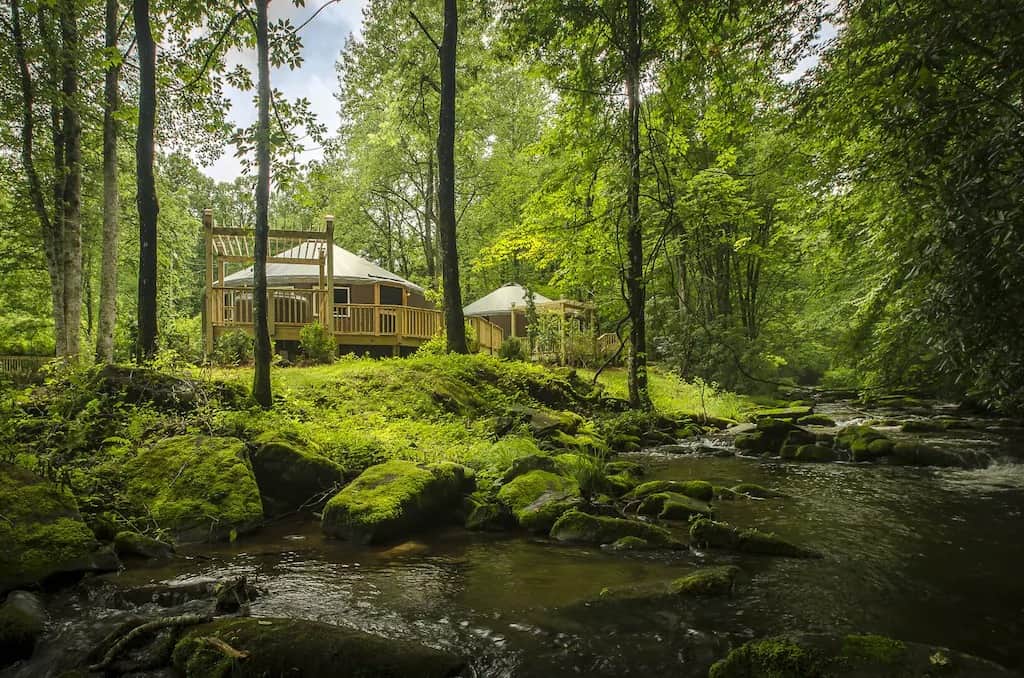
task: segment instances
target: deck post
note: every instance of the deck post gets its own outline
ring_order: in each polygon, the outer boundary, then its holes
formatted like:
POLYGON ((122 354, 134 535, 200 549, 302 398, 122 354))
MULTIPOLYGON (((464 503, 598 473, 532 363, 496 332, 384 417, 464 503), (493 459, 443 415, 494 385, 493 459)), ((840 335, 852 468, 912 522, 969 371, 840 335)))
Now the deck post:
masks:
POLYGON ((511 305, 510 320, 510 336, 515 337, 516 335, 516 305, 513 301, 511 305))
POLYGON ((204 240, 205 256, 205 309, 204 340, 205 356, 208 360, 213 355, 213 329, 214 317, 213 272, 213 237, 212 233, 213 225, 213 210, 208 208, 203 211, 204 240))
POLYGON ((335 219, 333 215, 326 215, 325 219, 326 235, 326 276, 327 288, 325 291, 326 298, 325 303, 326 313, 324 321, 324 326, 328 328, 333 335, 335 330, 334 315, 334 281, 333 277, 334 267, 334 256, 333 252, 334 240, 334 221, 335 219))

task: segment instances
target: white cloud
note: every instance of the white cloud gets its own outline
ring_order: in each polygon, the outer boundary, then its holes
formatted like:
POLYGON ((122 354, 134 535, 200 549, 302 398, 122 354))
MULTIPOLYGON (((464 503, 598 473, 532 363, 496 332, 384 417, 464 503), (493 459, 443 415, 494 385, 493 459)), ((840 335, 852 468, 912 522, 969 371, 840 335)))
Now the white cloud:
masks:
MULTIPOLYGON (((325 8, 301 31, 303 63, 299 70, 274 69, 271 74, 271 84, 290 99, 306 97, 319 121, 327 126, 329 133, 333 133, 339 126, 338 107, 334 97, 338 87, 335 63, 347 37, 353 33, 360 34, 362 26, 362 12, 367 0, 343 0, 325 8)), ((242 127, 249 125, 257 118, 252 93, 228 88, 227 95, 231 102, 229 118, 235 125, 242 127)), ((207 175, 219 181, 232 181, 242 173, 242 163, 234 154, 234 149, 226 144, 222 156, 214 162, 202 168, 207 175)), ((271 20, 290 18, 294 26, 299 26, 323 6, 323 0, 317 0, 302 8, 295 8, 290 1, 279 0, 271 4, 269 15, 271 20)), ((255 52, 229 54, 229 63, 242 63, 255 70, 255 52)), ((322 158, 321 149, 312 149, 302 155, 303 162, 322 158)), ((306 146, 313 146, 312 140, 306 146)))

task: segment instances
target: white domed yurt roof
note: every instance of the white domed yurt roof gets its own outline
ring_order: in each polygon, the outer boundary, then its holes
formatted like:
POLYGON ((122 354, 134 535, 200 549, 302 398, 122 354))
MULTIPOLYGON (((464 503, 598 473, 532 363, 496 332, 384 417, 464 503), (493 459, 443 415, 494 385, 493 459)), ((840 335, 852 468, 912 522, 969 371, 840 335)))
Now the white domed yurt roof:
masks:
MULTIPOLYGON (((333 245, 333 277, 335 285, 342 284, 361 284, 384 283, 394 284, 419 292, 423 291, 421 287, 337 245, 333 245)), ((318 259, 326 244, 321 241, 306 241, 286 251, 273 255, 282 258, 310 259, 310 264, 284 263, 268 263, 266 267, 268 286, 283 286, 319 282, 319 266, 318 259)), ((253 282, 253 267, 250 266, 225 277, 226 286, 251 286, 253 282)))
MULTIPOLYGON (((516 283, 508 283, 464 307, 463 312, 465 316, 483 316, 511 312, 514 303, 517 310, 525 310, 527 306, 527 290, 522 286, 516 283)), ((541 304, 553 301, 535 291, 533 295, 535 304, 541 304)))

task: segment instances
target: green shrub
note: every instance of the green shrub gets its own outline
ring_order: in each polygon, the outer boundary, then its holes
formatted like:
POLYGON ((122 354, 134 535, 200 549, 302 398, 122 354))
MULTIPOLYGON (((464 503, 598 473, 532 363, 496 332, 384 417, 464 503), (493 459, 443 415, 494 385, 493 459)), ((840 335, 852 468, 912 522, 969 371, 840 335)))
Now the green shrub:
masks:
POLYGON ((300 331, 300 346, 307 359, 316 364, 327 364, 333 361, 336 348, 334 337, 328 329, 319 323, 313 323, 302 327, 300 331))
POLYGON ((505 338, 499 349, 499 357, 504 360, 514 360, 523 361, 527 359, 525 346, 520 338, 512 336, 505 338))
POLYGON ((232 330, 218 338, 214 347, 213 360, 217 365, 232 366, 246 365, 252 362, 254 350, 254 338, 243 330, 232 330))
POLYGON ((163 323, 159 334, 159 347, 161 351, 171 351, 188 363, 198 364, 202 361, 204 349, 203 342, 202 317, 198 315, 190 318, 186 317, 170 318, 163 323))

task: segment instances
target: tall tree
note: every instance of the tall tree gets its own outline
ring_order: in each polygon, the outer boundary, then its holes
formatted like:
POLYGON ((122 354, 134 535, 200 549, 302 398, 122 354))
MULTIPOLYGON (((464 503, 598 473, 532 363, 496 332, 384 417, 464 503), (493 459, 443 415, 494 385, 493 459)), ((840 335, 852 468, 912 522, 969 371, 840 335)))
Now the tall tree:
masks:
POLYGON ((69 356, 78 356, 80 347, 82 296, 81 165, 82 130, 78 71, 82 57, 78 27, 79 15, 77 0, 61 0, 59 12, 59 21, 62 47, 61 76, 62 108, 65 173, 62 199, 64 228, 63 238, 66 351, 69 356))
POLYGON ((628 149, 629 169, 627 188, 627 231, 626 235, 628 267, 626 275, 626 298, 630 323, 630 336, 628 370, 628 386, 629 400, 633 406, 649 408, 651 403, 647 388, 647 350, 645 308, 646 304, 643 237, 640 203, 641 174, 640 169, 642 148, 640 142, 640 83, 643 47, 641 0, 627 0, 627 18, 626 43, 623 50, 629 141, 628 149))
POLYGON ((119 195, 118 158, 117 154, 118 136, 119 84, 121 65, 121 57, 118 47, 119 7, 118 0, 105 0, 105 60, 107 64, 104 75, 103 136, 103 224, 100 287, 99 322, 96 347, 96 362, 112 362, 114 357, 114 330, 116 321, 118 284, 119 195))
POLYGON ((438 166, 438 213, 444 298, 444 308, 448 351, 458 353, 468 353, 459 276, 458 246, 456 236, 455 179, 455 143, 456 65, 458 30, 458 15, 457 0, 444 0, 444 24, 442 41, 438 49, 441 75, 439 124, 437 150, 438 166))
POLYGON ((257 172, 254 259, 254 288, 253 311, 255 339, 253 397, 264 409, 272 406, 270 368, 272 353, 268 324, 268 307, 266 265, 269 231, 270 161, 270 117, 269 46, 267 4, 266 0, 257 0, 256 36, 257 40, 258 74, 257 94, 258 102, 258 116, 256 138, 257 172))
POLYGON ((140 253, 138 291, 138 356, 140 360, 152 357, 157 349, 157 223, 159 208, 154 169, 156 118, 156 46, 150 24, 150 0, 133 0, 133 10, 139 66, 138 124, 136 143, 137 207, 139 222, 139 249, 140 253))

